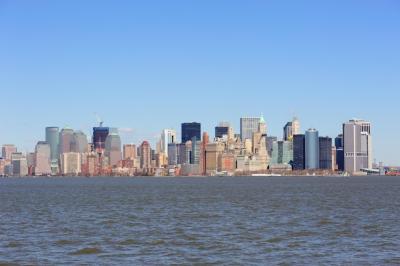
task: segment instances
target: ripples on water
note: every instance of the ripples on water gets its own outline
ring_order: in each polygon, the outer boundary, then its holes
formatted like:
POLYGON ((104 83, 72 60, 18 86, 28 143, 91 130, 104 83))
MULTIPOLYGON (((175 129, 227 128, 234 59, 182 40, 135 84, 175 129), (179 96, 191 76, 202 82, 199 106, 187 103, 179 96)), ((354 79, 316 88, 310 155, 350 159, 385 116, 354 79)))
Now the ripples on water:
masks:
POLYGON ((341 178, 311 177, 286 177, 268 178, 243 177, 239 178, 81 178, 0 179, 0 264, 14 263, 19 264, 141 264, 145 265, 166 264, 360 264, 366 265, 400 264, 400 179, 388 177, 341 178))

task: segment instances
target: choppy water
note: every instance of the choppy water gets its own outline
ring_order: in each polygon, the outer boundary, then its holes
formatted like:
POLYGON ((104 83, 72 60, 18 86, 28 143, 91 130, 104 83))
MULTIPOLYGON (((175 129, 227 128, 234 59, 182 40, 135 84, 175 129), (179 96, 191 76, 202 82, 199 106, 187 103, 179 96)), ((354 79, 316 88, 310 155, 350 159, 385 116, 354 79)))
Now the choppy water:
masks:
POLYGON ((371 265, 400 264, 400 178, 379 177, 346 178, 306 177, 280 177, 268 178, 242 177, 238 178, 80 178, 0 179, 0 263, 33 264, 140 264, 144 265, 167 264, 343 264, 371 265))

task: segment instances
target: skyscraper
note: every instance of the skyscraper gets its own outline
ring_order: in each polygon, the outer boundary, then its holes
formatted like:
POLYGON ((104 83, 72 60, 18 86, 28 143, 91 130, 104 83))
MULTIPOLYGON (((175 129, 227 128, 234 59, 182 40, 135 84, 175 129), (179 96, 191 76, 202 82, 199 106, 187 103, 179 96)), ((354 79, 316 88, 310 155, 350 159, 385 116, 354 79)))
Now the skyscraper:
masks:
POLYGON ((273 136, 270 136, 266 137, 266 139, 267 151, 270 157, 272 156, 273 144, 273 142, 277 141, 277 137, 273 136))
POLYGON ((143 141, 140 147, 140 164, 141 168, 144 172, 149 173, 151 169, 152 154, 151 149, 149 142, 145 141, 143 141))
POLYGON ((132 144, 125 144, 123 147, 123 159, 126 160, 132 160, 136 158, 137 157, 136 152, 136 145, 132 144))
POLYGON ((336 155, 336 157, 337 167, 339 171, 344 171, 344 158, 343 141, 343 134, 339 134, 335 139, 336 155))
POLYGON ((305 138, 305 163, 306 169, 319 169, 319 135, 317 130, 313 129, 310 129, 306 131, 305 138))
POLYGON ((39 141, 36 146, 35 149, 35 175, 41 176, 42 175, 48 175, 52 173, 51 168, 51 148, 49 144, 47 142, 39 141))
POLYGON ((243 142, 247 139, 252 139, 253 133, 255 133, 259 131, 260 117, 242 117, 244 118, 240 118, 240 135, 243 142))
POLYGON ((372 168, 372 147, 371 126, 370 122, 362 120, 351 120, 348 122, 343 124, 343 133, 344 155, 344 167, 346 172, 353 174, 359 172, 364 168, 372 168))
POLYGON ((104 127, 100 125, 100 127, 94 127, 93 130, 93 135, 92 140, 94 147, 95 151, 98 153, 103 153, 105 148, 105 143, 106 139, 109 134, 110 130, 108 127, 104 127))
POLYGON ((19 152, 16 152, 11 155, 12 172, 13 176, 19 176, 17 177, 27 176, 28 174, 28 166, 26 156, 19 152))
POLYGON ((106 139, 105 146, 105 154, 109 159, 109 165, 112 166, 117 166, 119 162, 122 158, 121 147, 121 141, 120 137, 117 133, 113 132, 108 135, 106 139))
POLYGON ((11 161, 12 154, 17 152, 17 149, 15 145, 9 144, 4 144, 2 148, 2 158, 3 158, 7 161, 11 161))
POLYGON ((51 166, 52 174, 56 174, 60 171, 58 170, 59 166, 59 142, 60 138, 59 129, 58 127, 46 127, 46 131, 45 135, 46 141, 50 146, 51 158, 51 166))
POLYGON ((296 135, 301 134, 300 132, 301 130, 300 126, 300 122, 298 118, 296 117, 294 117, 292 121, 292 135, 296 135))
POLYGON ((86 153, 89 152, 88 145, 88 140, 86 134, 85 134, 81 131, 77 131, 75 132, 74 133, 74 152, 82 153, 86 153))
POLYGON ((319 168, 322 169, 327 170, 331 170, 332 168, 332 139, 329 137, 319 137, 319 168))
POLYGON ((292 122, 287 122, 283 129, 283 139, 286 141, 292 141, 293 135, 292 126, 292 122))
POLYGON ((293 159, 293 143, 290 141, 275 141, 273 144, 273 149, 272 153, 271 162, 272 165, 287 164, 291 164, 293 159))
POLYGON ((201 124, 196 122, 191 122, 193 123, 182 123, 181 127, 182 133, 182 143, 186 143, 188 141, 192 140, 193 137, 196 137, 197 140, 201 140, 201 124))
POLYGON ((168 144, 177 142, 176 141, 176 131, 173 129, 164 129, 161 134, 161 152, 166 156, 168 156, 168 144))
POLYGON ((73 175, 73 176, 77 175, 81 173, 81 154, 76 152, 67 152, 65 153, 61 153, 61 164, 60 162, 61 168, 61 173, 64 175, 73 175))
POLYGON ((191 143, 192 145, 190 161, 191 164, 196 164, 196 165, 200 164, 200 154, 201 142, 199 139, 198 141, 196 137, 193 137, 191 143))
POLYGON ((73 152, 74 150, 75 145, 74 132, 72 129, 68 128, 63 128, 60 133, 59 144, 59 152, 60 154, 64 153, 73 152))
POLYGON ((293 136, 293 170, 304 170, 305 168, 305 135, 303 134, 298 134, 293 136))
POLYGON ((223 138, 223 136, 227 136, 228 139, 233 139, 233 130, 229 123, 227 122, 220 122, 218 126, 215 127, 215 138, 223 138))

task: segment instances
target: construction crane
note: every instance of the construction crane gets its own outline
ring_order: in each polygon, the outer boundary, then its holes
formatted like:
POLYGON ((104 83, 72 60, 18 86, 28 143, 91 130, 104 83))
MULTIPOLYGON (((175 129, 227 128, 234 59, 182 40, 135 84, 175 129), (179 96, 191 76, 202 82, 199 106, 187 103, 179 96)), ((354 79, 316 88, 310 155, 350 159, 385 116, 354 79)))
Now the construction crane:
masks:
POLYGON ((103 125, 103 121, 99 115, 97 114, 99 113, 95 113, 96 118, 98 123, 99 123, 99 127, 102 127, 103 125))

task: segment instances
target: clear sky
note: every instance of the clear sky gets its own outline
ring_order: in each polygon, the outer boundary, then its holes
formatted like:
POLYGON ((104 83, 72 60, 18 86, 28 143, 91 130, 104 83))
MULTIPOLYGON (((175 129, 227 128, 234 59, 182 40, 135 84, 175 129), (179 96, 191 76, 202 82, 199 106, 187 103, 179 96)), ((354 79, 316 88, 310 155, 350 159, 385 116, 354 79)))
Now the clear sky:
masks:
POLYGON ((328 1, 237 1, 233 0, 169 1, 36 1, 0 0, 0 88, 1 110, 0 144, 15 143, 22 150, 32 150, 37 140, 44 139, 44 126, 68 126, 89 133, 91 127, 97 123, 94 113, 98 113, 108 126, 124 128, 121 134, 124 142, 138 142, 146 138, 152 142, 161 129, 172 127, 180 131, 180 122, 199 121, 213 137, 213 127, 220 121, 230 121, 239 132, 239 117, 244 116, 258 116, 263 113, 268 125, 268 134, 281 136, 283 125, 295 115, 300 118, 303 130, 314 126, 323 135, 334 137, 340 132, 342 122, 354 118, 362 118, 373 122, 375 158, 389 164, 400 165, 399 115, 400 77, 400 0, 328 1))

